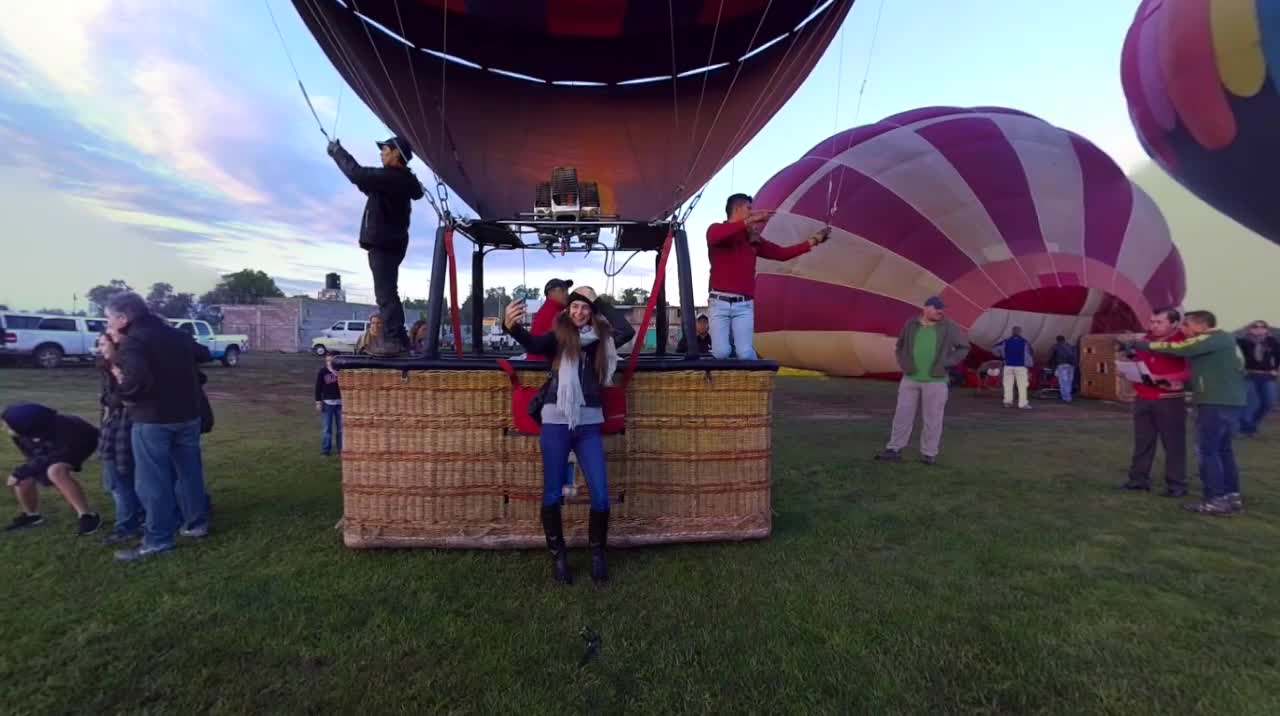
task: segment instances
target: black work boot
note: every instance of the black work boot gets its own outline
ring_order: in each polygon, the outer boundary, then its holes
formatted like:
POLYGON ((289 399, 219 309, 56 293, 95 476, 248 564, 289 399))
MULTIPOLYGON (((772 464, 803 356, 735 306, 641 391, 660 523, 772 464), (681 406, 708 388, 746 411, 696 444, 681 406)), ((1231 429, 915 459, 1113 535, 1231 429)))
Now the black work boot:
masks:
POLYGON ((567 557, 567 551, 562 528, 561 509, 559 505, 551 506, 544 506, 541 511, 541 518, 548 549, 553 561, 553 578, 557 583, 572 584, 572 576, 567 557))
POLYGON ((607 565, 605 551, 607 544, 607 537, 609 517, 609 511, 596 511, 592 510, 589 517, 589 545, 591 552, 591 580, 598 585, 608 581, 607 565))

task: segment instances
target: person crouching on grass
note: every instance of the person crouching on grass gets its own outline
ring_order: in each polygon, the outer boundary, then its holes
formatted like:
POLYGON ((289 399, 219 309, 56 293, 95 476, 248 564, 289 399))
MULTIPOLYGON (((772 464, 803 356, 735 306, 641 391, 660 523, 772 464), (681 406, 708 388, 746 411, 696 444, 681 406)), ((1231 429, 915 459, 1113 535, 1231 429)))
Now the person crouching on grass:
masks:
POLYGON ((322 440, 321 451, 323 456, 329 456, 335 447, 338 454, 342 454, 342 402, 334 354, 328 353, 325 357, 325 365, 320 368, 316 377, 314 394, 317 413, 321 414, 322 430, 322 440))
POLYGON ((612 382, 618 363, 617 348, 631 340, 636 332, 624 319, 615 326, 600 314, 596 300, 579 290, 569 294, 567 307, 556 316, 551 332, 535 337, 520 324, 526 311, 523 299, 507 305, 503 327, 527 352, 551 357, 548 376, 539 393, 542 402, 540 442, 544 483, 541 517, 547 544, 553 560, 553 578, 560 583, 572 583, 562 526, 561 511, 563 478, 570 449, 585 473, 590 495, 589 545, 591 550, 591 579, 597 584, 607 581, 606 548, 610 505, 607 490, 606 465, 602 435, 603 413, 602 388, 612 382))
POLYGON ((115 523, 112 532, 102 540, 104 545, 117 545, 131 542, 141 537, 146 514, 136 491, 132 445, 132 420, 119 392, 120 381, 115 374, 120 370, 114 365, 118 347, 117 337, 105 332, 98 339, 99 354, 98 363, 101 384, 100 401, 103 410, 98 443, 98 452, 101 465, 103 486, 112 497, 115 508, 115 523))
POLYGON ((83 463, 93 455, 98 443, 98 430, 79 417, 61 415, 46 406, 30 403, 20 403, 7 407, 0 416, 0 420, 27 461, 12 471, 7 484, 13 488, 22 511, 4 530, 14 531, 41 525, 45 521, 38 508, 39 498, 37 484, 54 485, 78 514, 77 535, 82 536, 96 532, 102 522, 98 513, 91 511, 81 486, 71 473, 81 471, 83 463))

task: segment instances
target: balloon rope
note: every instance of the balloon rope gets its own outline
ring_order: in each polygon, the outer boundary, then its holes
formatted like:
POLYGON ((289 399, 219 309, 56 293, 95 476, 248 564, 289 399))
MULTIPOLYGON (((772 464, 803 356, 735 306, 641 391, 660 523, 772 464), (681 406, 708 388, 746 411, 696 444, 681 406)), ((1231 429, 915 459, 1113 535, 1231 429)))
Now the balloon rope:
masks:
MULTIPOLYGON (((845 48, 845 28, 843 24, 840 31, 840 39, 837 66, 837 82, 833 115, 832 145, 834 149, 835 138, 839 130, 839 118, 841 91, 843 82, 843 72, 845 48)), ((827 198, 828 214, 826 225, 830 227, 831 219, 836 210, 836 205, 833 201, 833 194, 834 172, 828 172, 827 198)), ((834 151, 831 158, 834 159, 834 151)))
MULTIPOLYGON (((860 87, 853 119, 855 125, 858 120, 868 80, 884 7, 886 0, 880 0, 864 70, 864 74, 860 87)), ((844 166, 839 169, 840 176, 835 193, 835 203, 832 202, 827 224, 829 226, 834 215, 838 209, 838 201, 846 173, 844 166)), ((851 147, 853 138, 850 134, 845 152, 851 147)))
POLYGON ((321 133, 325 136, 326 140, 330 139, 329 134, 325 129, 319 117, 303 83, 284 36, 271 8, 269 0, 264 0, 264 4, 282 45, 283 49, 305 101, 313 116, 321 133))

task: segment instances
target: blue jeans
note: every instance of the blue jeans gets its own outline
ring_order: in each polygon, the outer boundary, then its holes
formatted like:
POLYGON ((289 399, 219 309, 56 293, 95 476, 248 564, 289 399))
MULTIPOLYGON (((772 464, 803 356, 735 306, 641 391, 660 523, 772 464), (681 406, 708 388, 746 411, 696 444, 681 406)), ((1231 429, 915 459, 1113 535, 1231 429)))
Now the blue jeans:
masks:
POLYGON ((1206 405, 1200 405, 1197 414, 1197 448, 1200 478, 1203 486, 1203 495, 1206 500, 1213 499, 1229 493, 1239 492, 1239 472, 1232 447, 1232 437, 1240 418, 1240 409, 1235 407, 1206 405))
POLYGON ((1058 381, 1061 400, 1065 402, 1072 402, 1073 390, 1074 367, 1070 365, 1064 364, 1056 367, 1055 372, 1058 381))
POLYGON ((185 422, 169 424, 134 423, 132 434, 132 443, 136 466, 135 477, 137 493, 146 512, 143 544, 150 547, 168 547, 174 544, 179 526, 185 521, 185 528, 207 527, 209 504, 204 482, 200 442, 200 418, 185 422))
POLYGON ((335 436, 337 453, 342 453, 342 406, 323 403, 321 417, 322 425, 322 454, 329 455, 335 446, 335 436))
POLYGON ((735 352, 738 359, 753 360, 757 358, 753 345, 754 317, 754 301, 750 299, 736 302, 731 302, 710 298, 710 330, 712 342, 712 355, 718 359, 725 359, 735 352))
POLYGON ((113 461, 102 461, 102 478, 103 486, 112 497, 115 509, 115 518, 114 531, 120 533, 134 533, 143 527, 145 515, 142 504, 135 489, 134 469, 120 470, 113 461))
POLYGON ((1275 403, 1277 382, 1275 377, 1267 374, 1247 374, 1245 378, 1246 393, 1248 404, 1242 414, 1240 424, 1240 431, 1245 434, 1256 434, 1261 424, 1275 403))
POLYGON ((607 475, 601 425, 580 425, 571 432, 566 424, 555 424, 543 423, 540 438, 544 478, 543 507, 560 504, 566 473, 566 466, 570 450, 576 455, 578 463, 585 474, 593 511, 606 511, 610 508, 607 487, 607 475))

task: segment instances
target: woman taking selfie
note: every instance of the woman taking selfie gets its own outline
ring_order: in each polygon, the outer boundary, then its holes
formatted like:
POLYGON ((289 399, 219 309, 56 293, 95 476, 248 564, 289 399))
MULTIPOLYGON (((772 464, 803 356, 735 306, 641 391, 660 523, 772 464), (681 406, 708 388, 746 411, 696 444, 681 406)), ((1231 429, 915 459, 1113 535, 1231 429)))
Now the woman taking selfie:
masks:
POLYGON ((540 440, 544 483, 541 518, 549 551, 553 560, 553 577, 557 582, 572 583, 562 526, 561 507, 564 470, 571 449, 586 476, 591 502, 589 533, 592 581, 600 584, 608 579, 605 555, 609 514, 605 457, 601 430, 604 419, 601 389, 611 383, 618 364, 617 347, 629 342, 636 332, 625 320, 616 320, 616 327, 601 315, 593 296, 580 290, 569 295, 566 308, 556 315, 551 332, 537 336, 531 335, 521 323, 525 316, 524 300, 507 305, 503 328, 530 353, 551 356, 548 379, 539 392, 541 428, 540 440))

